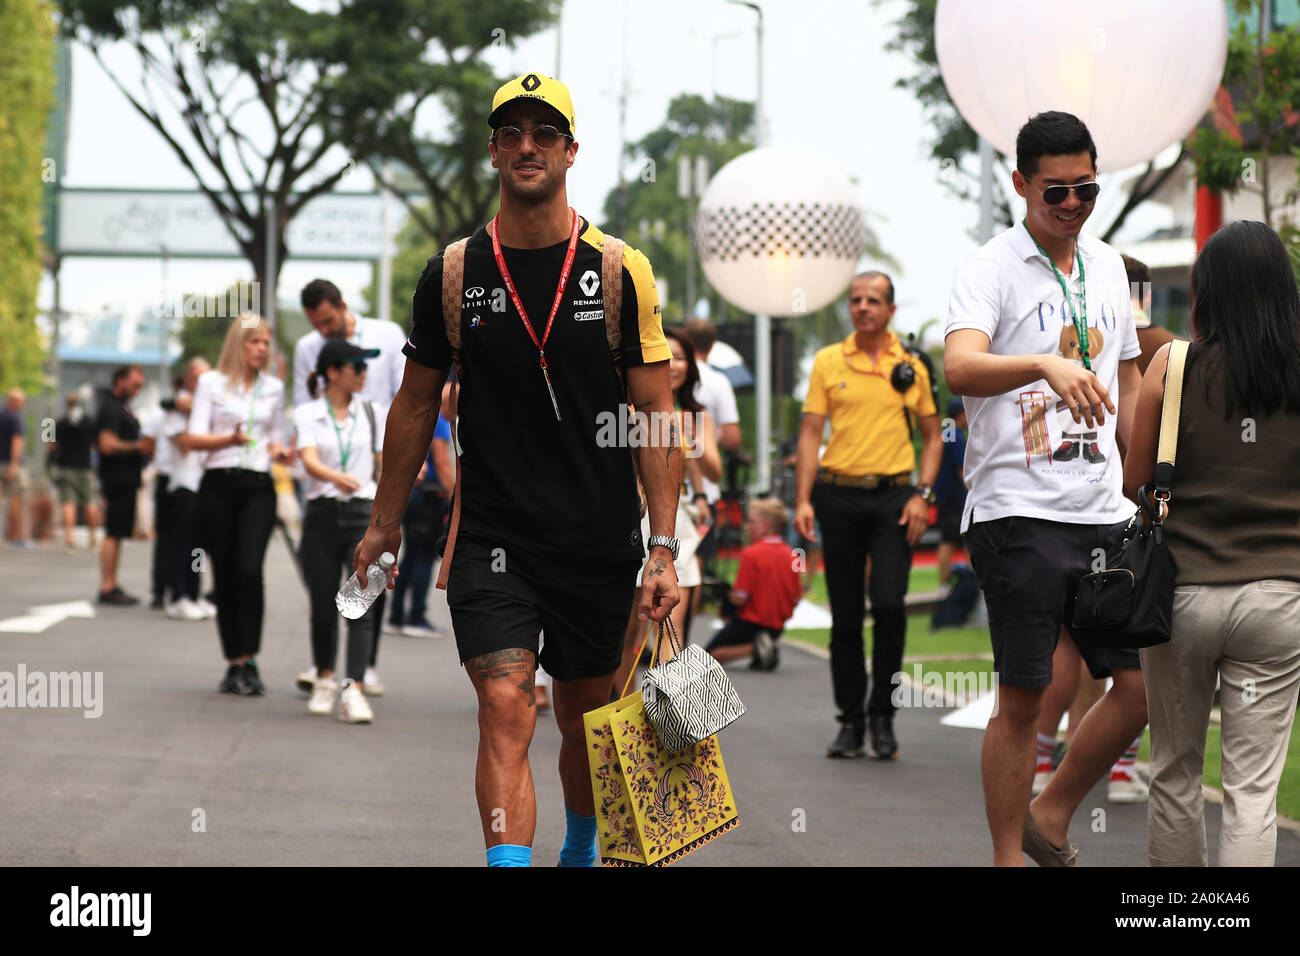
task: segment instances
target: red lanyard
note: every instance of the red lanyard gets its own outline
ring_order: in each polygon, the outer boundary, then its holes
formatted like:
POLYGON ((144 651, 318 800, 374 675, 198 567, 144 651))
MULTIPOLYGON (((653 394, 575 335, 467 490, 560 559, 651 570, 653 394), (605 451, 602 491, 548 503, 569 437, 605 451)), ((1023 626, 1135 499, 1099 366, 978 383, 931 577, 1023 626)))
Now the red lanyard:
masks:
POLYGON ((539 350, 540 365, 557 420, 562 420, 549 376, 544 348, 565 291, 575 256, 579 234, 579 220, 575 211, 571 209, 572 223, 568 247, 558 286, 543 335, 540 343, 514 285, 505 262, 496 224, 499 214, 494 218, 491 230, 493 249, 496 264, 513 302, 530 337, 539 350))

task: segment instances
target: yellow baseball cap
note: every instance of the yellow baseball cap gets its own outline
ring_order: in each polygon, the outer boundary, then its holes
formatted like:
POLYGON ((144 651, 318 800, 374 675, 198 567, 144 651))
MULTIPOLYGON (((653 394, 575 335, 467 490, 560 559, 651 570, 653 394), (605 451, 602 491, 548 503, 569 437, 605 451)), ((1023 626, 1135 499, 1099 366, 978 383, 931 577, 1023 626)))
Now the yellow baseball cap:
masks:
POLYGON ((536 100, 551 108, 563 119, 571 135, 575 135, 575 121, 573 105, 569 90, 562 82, 544 74, 533 72, 516 77, 500 87, 493 98, 492 111, 489 117, 489 125, 494 129, 498 126, 501 113, 511 104, 520 100, 536 100))

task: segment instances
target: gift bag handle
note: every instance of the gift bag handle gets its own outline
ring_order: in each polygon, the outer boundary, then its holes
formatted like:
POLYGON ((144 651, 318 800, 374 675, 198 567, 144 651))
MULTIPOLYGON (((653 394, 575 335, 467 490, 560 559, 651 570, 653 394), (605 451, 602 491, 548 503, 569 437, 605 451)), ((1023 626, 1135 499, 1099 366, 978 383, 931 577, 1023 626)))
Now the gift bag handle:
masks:
POLYGON ((650 664, 652 668, 659 663, 660 639, 666 630, 669 636, 669 644, 674 648, 674 654, 679 654, 682 650, 671 617, 666 617, 663 622, 650 622, 646 632, 636 651, 633 664, 619 698, 626 697, 636 672, 638 663, 651 634, 655 633, 655 642, 650 664))

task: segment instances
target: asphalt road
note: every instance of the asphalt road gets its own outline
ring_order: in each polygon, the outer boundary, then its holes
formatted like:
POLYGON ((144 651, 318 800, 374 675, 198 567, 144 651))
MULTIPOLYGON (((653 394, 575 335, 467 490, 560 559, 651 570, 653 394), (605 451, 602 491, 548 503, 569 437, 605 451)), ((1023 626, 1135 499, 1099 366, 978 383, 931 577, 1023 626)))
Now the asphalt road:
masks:
MULTIPOLYGON (((268 610, 259 664, 269 692, 262 699, 217 694, 224 669, 214 624, 174 622, 148 609, 94 608, 94 617, 61 619, 40 633, 0 632, 0 670, 103 672, 102 716, 88 720, 79 709, 0 708, 0 748, 7 772, 0 774, 0 865, 481 865, 483 853, 474 800, 475 700, 450 640, 383 636, 379 667, 388 695, 374 701, 375 723, 356 727, 308 714, 293 677, 309 663, 306 598, 281 540, 275 538, 267 562, 268 610)), ((942 709, 904 709, 895 722, 902 756, 895 762, 827 760, 823 750, 835 732, 827 661, 788 647, 776 674, 731 671, 749 713, 720 737, 742 820, 737 829, 681 861, 682 866, 777 865, 982 866, 992 860, 979 783, 979 731, 941 727, 942 709)), ((34 606, 94 598, 98 558, 46 547, 24 553, 0 548, 0 620, 23 616, 34 606)), ((1071 834, 1084 866, 1145 866, 1145 806, 1110 806, 1102 784, 1084 801, 1071 834), (1095 810, 1104 811, 1104 831, 1094 831, 1095 810)), ((534 863, 552 865, 563 837, 563 803, 555 768, 560 739, 552 718, 542 717, 531 751, 539 808, 534 863)), ((146 593, 149 543, 130 541, 125 548, 123 585, 138 596, 146 593)), ((1278 863, 1300 865, 1300 835, 1280 832, 1278 863)), ((441 591, 430 599, 434 621, 450 625, 441 591)), ((1208 807, 1209 845, 1216 840, 1219 807, 1208 807)))

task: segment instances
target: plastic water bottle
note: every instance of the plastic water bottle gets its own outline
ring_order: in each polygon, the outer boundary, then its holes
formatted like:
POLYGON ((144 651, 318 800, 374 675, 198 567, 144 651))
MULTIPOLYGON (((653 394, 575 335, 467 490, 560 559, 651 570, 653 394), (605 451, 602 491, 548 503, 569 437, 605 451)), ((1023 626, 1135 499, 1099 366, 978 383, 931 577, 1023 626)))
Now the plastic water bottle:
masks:
POLYGON ((379 560, 368 567, 366 574, 366 581, 364 589, 357 574, 353 574, 336 596, 336 607, 343 616, 350 620, 357 619, 363 616, 377 598, 387 588, 388 572, 397 561, 391 552, 383 552, 379 560))

